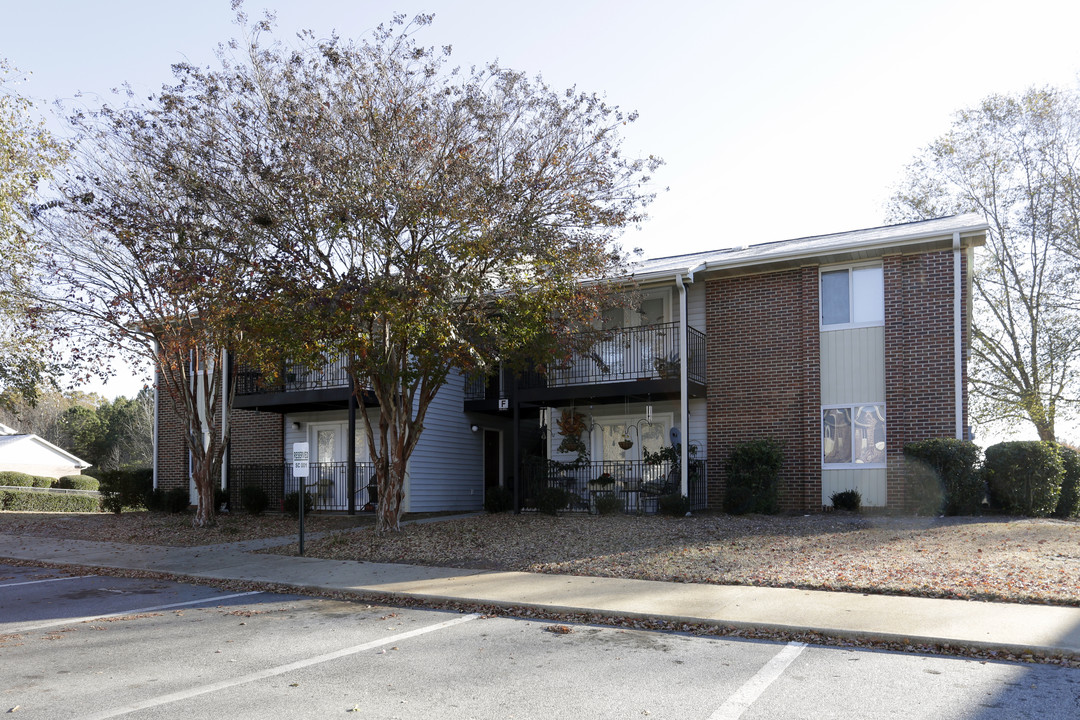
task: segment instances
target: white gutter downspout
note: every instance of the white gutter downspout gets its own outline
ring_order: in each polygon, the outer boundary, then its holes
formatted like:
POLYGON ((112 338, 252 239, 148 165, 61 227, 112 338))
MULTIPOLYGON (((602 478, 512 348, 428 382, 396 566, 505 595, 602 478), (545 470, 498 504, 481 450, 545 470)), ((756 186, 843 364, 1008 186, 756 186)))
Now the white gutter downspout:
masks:
POLYGON ((960 233, 956 231, 953 235, 953 263, 954 321, 953 325, 954 337, 954 391, 955 413, 955 438, 964 440, 962 350, 962 274, 960 233))
MULTIPOLYGON (((688 478, 689 442, 688 371, 689 366, 688 357, 688 292, 684 282, 682 274, 676 274, 676 281, 680 294, 680 420, 682 440, 680 450, 680 491, 683 496, 689 497, 688 478)), ((686 276, 689 283, 694 283, 694 274, 705 267, 704 263, 686 270, 686 276)))

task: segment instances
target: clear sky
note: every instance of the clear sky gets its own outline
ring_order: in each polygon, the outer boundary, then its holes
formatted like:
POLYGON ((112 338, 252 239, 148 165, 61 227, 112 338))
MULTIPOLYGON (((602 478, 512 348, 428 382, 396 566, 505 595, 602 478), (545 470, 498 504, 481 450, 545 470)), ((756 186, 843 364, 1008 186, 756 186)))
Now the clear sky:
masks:
MULTIPOLYGON (((505 66, 542 75, 551 86, 602 92, 611 103, 640 112, 640 120, 627 129, 624 146, 628 152, 659 155, 667 161, 655 177, 660 194, 644 227, 627 232, 623 244, 657 256, 875 226, 884 222, 884 204, 907 163, 920 148, 948 129, 952 113, 993 93, 1015 93, 1034 85, 1072 85, 1080 72, 1080 3, 1063 0, 905 0, 819 0, 690 2, 555 0, 539 3, 431 0, 246 0, 245 10, 255 18, 265 7, 278 12, 278 37, 289 42, 297 29, 361 38, 394 13, 435 13, 435 23, 418 36, 425 45, 453 45, 455 62, 465 66, 497 59, 505 66)), ((138 92, 151 92, 170 79, 171 62, 214 63, 213 47, 237 34, 228 0, 188 0, 180 4, 135 0, 7 2, 0 16, 0 55, 32 75, 21 92, 44 101, 100 96, 128 81, 138 92)))

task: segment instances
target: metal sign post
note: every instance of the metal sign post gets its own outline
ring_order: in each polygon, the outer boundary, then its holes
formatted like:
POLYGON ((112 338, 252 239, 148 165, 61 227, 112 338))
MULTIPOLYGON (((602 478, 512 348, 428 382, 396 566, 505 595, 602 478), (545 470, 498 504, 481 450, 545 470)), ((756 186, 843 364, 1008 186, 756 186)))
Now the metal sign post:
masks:
POLYGON ((299 555, 304 556, 304 512, 306 501, 306 479, 309 474, 309 443, 293 443, 293 476, 298 480, 299 498, 299 555))

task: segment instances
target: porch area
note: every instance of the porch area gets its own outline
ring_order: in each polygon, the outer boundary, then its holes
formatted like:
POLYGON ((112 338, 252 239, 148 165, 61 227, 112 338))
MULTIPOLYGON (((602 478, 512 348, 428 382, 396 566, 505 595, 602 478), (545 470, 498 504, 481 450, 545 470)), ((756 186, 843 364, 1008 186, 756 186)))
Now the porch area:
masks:
MULTIPOLYGON (((552 489, 563 491, 567 504, 559 510, 571 512, 596 513, 598 498, 613 497, 622 500, 622 512, 629 514, 656 514, 661 496, 680 493, 680 466, 669 461, 651 462, 640 460, 625 460, 564 463, 538 458, 525 460, 522 467, 520 500, 522 510, 536 510, 541 501, 542 494, 552 489)), ((704 458, 692 458, 688 465, 688 495, 692 511, 707 507, 707 464, 704 458)))
POLYGON ((308 493, 312 496, 315 510, 347 512, 351 509, 362 511, 377 501, 375 483, 375 464, 368 462, 356 462, 351 494, 356 503, 350 509, 350 486, 347 462, 314 463, 309 465, 309 476, 305 478, 293 477, 291 462, 277 464, 231 465, 228 472, 229 506, 232 512, 244 511, 240 490, 245 486, 254 485, 262 488, 270 500, 269 508, 273 511, 283 508, 283 500, 289 493, 298 493, 302 479, 308 493))

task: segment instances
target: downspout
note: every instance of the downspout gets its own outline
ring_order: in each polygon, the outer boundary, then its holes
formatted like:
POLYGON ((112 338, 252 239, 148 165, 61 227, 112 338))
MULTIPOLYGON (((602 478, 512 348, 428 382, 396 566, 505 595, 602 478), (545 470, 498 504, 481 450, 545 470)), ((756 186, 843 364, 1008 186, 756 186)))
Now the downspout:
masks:
MULTIPOLYGON (((682 495, 689 498, 688 480, 689 476, 689 454, 690 434, 689 430, 688 377, 689 363, 688 354, 688 291, 682 274, 676 274, 676 282, 680 295, 680 420, 682 440, 680 447, 680 490, 682 495)), ((686 282, 693 283, 695 273, 704 268, 704 263, 686 270, 686 282)))
POLYGON ((953 303, 954 319, 953 328, 954 374, 955 438, 964 440, 963 394, 962 351, 962 273, 960 233, 956 231, 953 235, 953 303))

